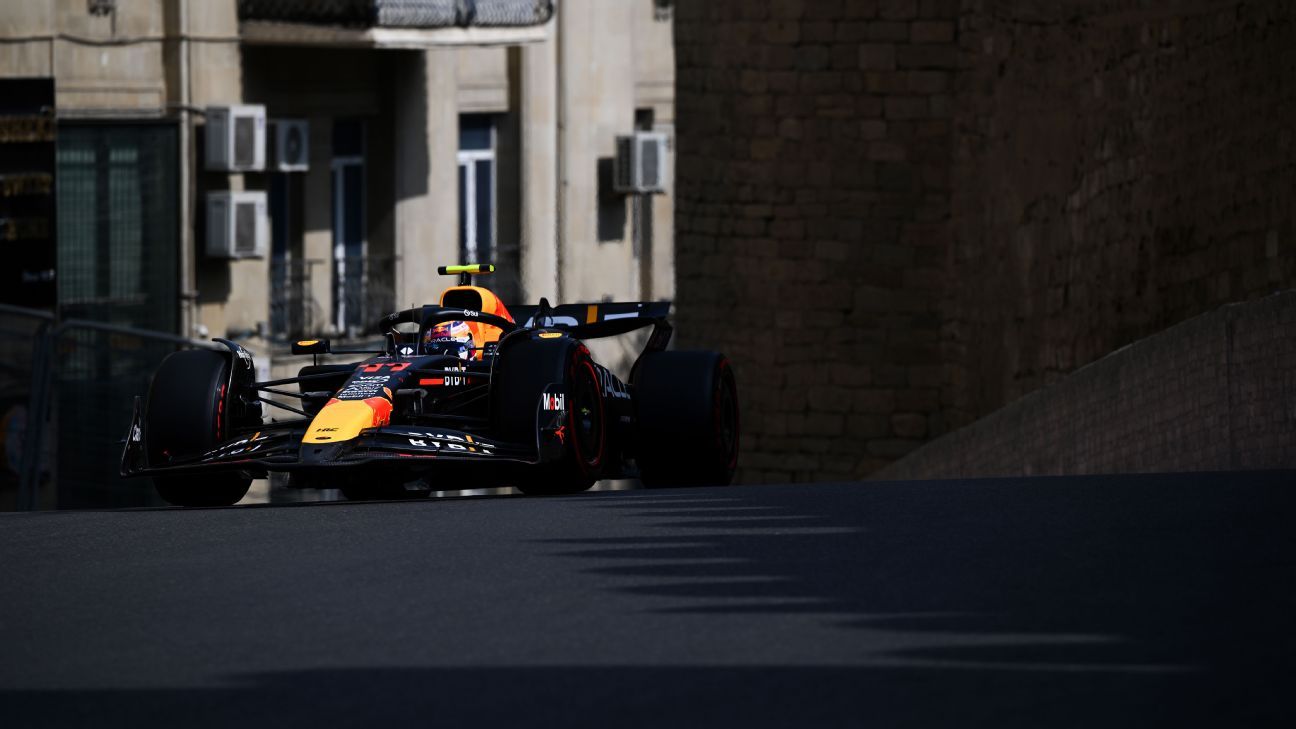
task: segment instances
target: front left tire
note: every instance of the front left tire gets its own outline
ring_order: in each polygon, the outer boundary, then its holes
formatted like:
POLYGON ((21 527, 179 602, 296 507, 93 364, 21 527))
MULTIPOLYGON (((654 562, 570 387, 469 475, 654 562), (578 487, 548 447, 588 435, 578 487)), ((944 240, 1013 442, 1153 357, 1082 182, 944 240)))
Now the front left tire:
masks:
MULTIPOLYGON (((151 381, 146 400, 144 418, 148 463, 152 466, 165 466, 169 460, 206 452, 226 438, 233 431, 229 406, 230 357, 226 353, 204 349, 177 351, 164 360, 151 381)), ((160 497, 172 505, 194 507, 233 505, 245 497, 252 480, 238 473, 212 473, 212 474, 154 477, 154 485, 160 497)))

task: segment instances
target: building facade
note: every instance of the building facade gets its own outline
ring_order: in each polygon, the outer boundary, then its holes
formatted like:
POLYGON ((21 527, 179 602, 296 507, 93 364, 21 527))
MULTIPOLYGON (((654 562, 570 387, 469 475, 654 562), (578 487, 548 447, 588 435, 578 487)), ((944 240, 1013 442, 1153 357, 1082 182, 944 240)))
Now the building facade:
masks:
MULTIPOLYGON (((262 375, 295 374, 301 360, 288 356, 289 341, 302 335, 364 338, 378 318, 395 308, 434 302, 449 281, 435 274, 437 266, 468 261, 497 263, 499 272, 488 281, 508 302, 667 299, 674 297, 670 147, 659 194, 624 194, 611 178, 617 138, 642 131, 673 139, 673 38, 667 2, 582 0, 34 0, 0 3, 0 239, 7 247, 0 296, 0 509, 22 493, 42 506, 141 506, 154 497, 147 484, 114 478, 133 397, 147 391, 149 374, 177 343, 122 326, 197 339, 228 336, 253 350, 262 375), (263 147, 242 120, 250 107, 264 113, 263 147)), ((634 342, 603 342, 598 355, 622 371, 633 359, 634 342)))
POLYGON ((199 337, 229 336, 266 351, 300 335, 359 336, 392 308, 434 302, 445 284, 435 267, 464 261, 495 262, 501 270, 491 282, 509 300, 668 299, 674 296, 671 195, 621 195, 610 184, 616 137, 639 130, 671 133, 674 119, 672 29, 661 3, 570 0, 558 4, 508 0, 329 3, 252 0, 46 0, 6 4, 0 12, 0 80, 53 79, 57 122, 58 307, 62 313, 199 337), (263 255, 236 259, 209 255, 211 193, 264 192, 268 243, 263 255), (213 108, 264 106, 267 145, 264 169, 238 172, 211 170, 206 148, 213 108), (279 166, 284 143, 304 146, 304 164, 279 166))

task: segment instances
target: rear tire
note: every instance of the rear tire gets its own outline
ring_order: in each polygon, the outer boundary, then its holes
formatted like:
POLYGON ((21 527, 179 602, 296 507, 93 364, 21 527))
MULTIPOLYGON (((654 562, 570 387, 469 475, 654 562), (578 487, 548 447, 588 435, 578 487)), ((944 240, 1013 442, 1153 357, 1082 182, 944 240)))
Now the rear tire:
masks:
POLYGON ((547 385, 563 383, 567 406, 566 447, 562 460, 526 471, 510 485, 527 495, 557 495, 586 491, 594 484, 603 468, 608 448, 608 427, 599 382, 587 349, 575 340, 565 337, 556 339, 520 339, 506 343, 501 349, 492 391, 492 421, 501 437, 510 442, 534 442, 537 434, 536 409, 547 385))
MULTIPOLYGON (((200 454, 212 448, 228 436, 232 427, 228 411, 229 355, 213 350, 199 349, 175 352, 167 357, 152 378, 145 405, 144 430, 148 448, 148 463, 152 466, 165 466, 169 460, 200 454)), ((154 477, 154 483, 158 493, 168 503, 178 506, 227 506, 236 503, 246 495, 252 479, 237 473, 213 473, 197 475, 154 477)))
POLYGON ((634 373, 637 431, 636 456, 644 485, 650 487, 726 485, 732 481, 737 465, 740 429, 736 383, 728 360, 720 353, 704 351, 689 352, 650 352, 642 357, 634 373))

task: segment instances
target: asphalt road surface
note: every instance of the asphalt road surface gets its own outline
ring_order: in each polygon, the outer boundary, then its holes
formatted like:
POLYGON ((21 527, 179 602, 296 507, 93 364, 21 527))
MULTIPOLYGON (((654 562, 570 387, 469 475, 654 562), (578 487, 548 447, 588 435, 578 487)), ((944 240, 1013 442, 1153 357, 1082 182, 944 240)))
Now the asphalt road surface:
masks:
POLYGON ((494 497, 403 502, 3 515, 0 519, 0 726, 31 726, 562 726, 1185 727, 1296 727, 1296 472, 771 486, 599 493, 557 498, 494 497))

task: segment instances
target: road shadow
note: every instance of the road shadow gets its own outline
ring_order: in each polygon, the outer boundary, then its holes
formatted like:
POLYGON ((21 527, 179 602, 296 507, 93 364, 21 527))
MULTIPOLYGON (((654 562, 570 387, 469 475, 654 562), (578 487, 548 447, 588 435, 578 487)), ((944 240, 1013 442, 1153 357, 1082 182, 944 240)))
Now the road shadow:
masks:
POLYGON ((1286 689, 1296 688, 1296 634, 1290 627, 1296 596, 1296 473, 1194 474, 1034 479, 924 482, 815 485, 815 499, 789 500, 784 489, 755 487, 693 493, 685 490, 609 498, 598 508, 652 527, 655 536, 618 539, 556 539, 545 542, 571 560, 600 564, 580 569, 606 577, 609 590, 654 598, 647 610, 728 615, 802 613, 811 619, 870 632, 868 640, 891 645, 879 659, 897 665, 952 670, 974 687, 983 675, 1018 676, 1024 693, 1039 673, 1057 674, 1080 695, 1103 683, 1139 687, 1153 674, 1184 692, 1197 685, 1217 696, 1243 697, 1274 708, 1286 689))
POLYGON ((230 676, 228 685, 214 688, 80 691, 0 691, 8 726, 29 728, 87 726, 107 728, 149 726, 222 727, 526 726, 531 727, 928 727, 943 726, 1046 727, 1249 726, 1278 725, 1270 706, 1250 704, 1220 694, 1201 676, 1174 682, 1164 675, 1119 676, 1112 674, 1092 676, 1079 691, 1064 675, 1028 670, 965 672, 936 668, 856 667, 540 667, 524 668, 399 668, 322 670, 230 676))
MULTIPOLYGON (((1291 473, 1267 473, 815 485, 803 500, 792 486, 589 494, 559 499, 499 500, 546 516, 547 534, 580 533, 578 524, 596 524, 599 538, 545 537, 529 540, 541 565, 556 555, 561 569, 599 579, 552 582, 588 589, 589 641, 596 644, 600 624, 634 631, 636 625, 700 630, 759 617, 747 645, 727 644, 727 652, 644 653, 595 662, 550 647, 493 659, 514 665, 479 665, 483 658, 451 654, 447 636, 417 634, 418 650, 344 658, 341 666, 217 674, 190 688, 23 690, 0 687, 0 721, 5 726, 342 726, 479 725, 661 727, 988 726, 1001 727, 1292 726, 1289 697, 1296 680, 1296 637, 1289 625, 1296 603, 1296 491, 1291 473), (779 666, 767 644, 799 642, 801 631, 838 641, 848 649, 779 666), (608 601, 631 610, 611 624, 596 621, 599 594, 633 597, 608 601), (542 665, 549 655, 567 655, 568 663, 542 665)), ((394 530, 428 522, 425 511, 406 504, 387 515, 394 530)), ((398 589, 394 604, 357 609, 360 616, 401 615, 398 589)), ((476 517, 487 531, 502 512, 466 510, 454 518, 476 517)), ((542 612, 532 631, 576 625, 542 612)), ((370 629, 378 646, 389 625, 352 626, 358 636, 370 629)), ((526 627, 527 604, 507 606, 526 627)), ((269 664, 262 655, 248 655, 244 665, 269 664)))

